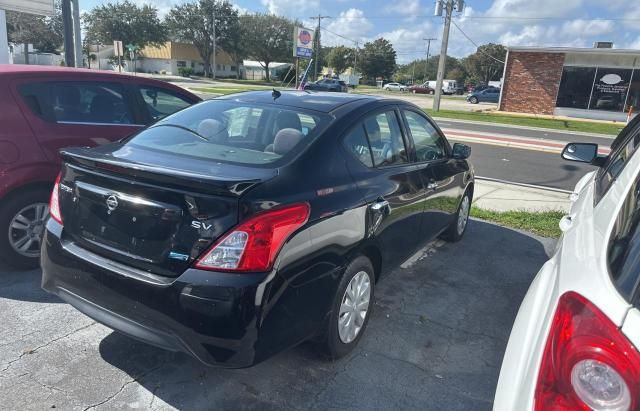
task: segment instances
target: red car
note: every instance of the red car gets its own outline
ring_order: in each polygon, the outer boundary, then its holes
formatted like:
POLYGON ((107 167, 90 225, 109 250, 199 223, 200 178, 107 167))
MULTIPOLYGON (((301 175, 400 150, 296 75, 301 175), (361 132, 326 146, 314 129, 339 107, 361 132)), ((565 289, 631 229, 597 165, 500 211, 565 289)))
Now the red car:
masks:
POLYGON ((41 235, 48 213, 48 202, 52 186, 60 168, 58 149, 73 146, 94 146, 121 139, 165 116, 201 100, 196 95, 176 86, 155 80, 108 72, 46 66, 0 65, 0 194, 0 260, 19 268, 29 268, 37 266, 39 262, 41 235))
POLYGON ((414 85, 413 85, 408 88, 409 91, 415 94, 434 94, 435 90, 425 84, 417 85, 418 84, 414 85))

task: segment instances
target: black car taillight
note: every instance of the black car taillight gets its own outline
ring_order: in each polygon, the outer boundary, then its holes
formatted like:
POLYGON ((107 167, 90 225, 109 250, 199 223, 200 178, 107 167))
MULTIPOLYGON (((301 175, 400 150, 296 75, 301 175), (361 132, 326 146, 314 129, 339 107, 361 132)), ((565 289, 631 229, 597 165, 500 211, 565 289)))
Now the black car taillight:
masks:
POLYGON ((306 203, 300 203, 276 208, 256 214, 245 221, 225 235, 197 260, 195 264, 196 268, 208 270, 238 272, 263 272, 271 270, 276 257, 285 241, 298 229, 307 222, 310 212, 310 206, 306 203))
POLYGON ((61 214, 60 207, 59 194, 60 188, 61 172, 57 177, 54 184, 50 199, 50 204, 49 208, 51 217, 56 221, 61 224, 63 224, 63 220, 61 214))

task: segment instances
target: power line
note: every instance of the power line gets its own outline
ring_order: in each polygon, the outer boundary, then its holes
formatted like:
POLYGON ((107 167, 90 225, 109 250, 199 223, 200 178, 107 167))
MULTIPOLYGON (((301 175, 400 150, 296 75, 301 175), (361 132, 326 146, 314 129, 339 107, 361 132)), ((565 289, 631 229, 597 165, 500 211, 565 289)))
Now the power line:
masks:
POLYGON ((505 61, 500 60, 481 50, 479 46, 458 26, 455 21, 452 21, 453 25, 462 33, 464 37, 468 40, 476 47, 477 51, 486 56, 502 64, 505 64, 505 61))

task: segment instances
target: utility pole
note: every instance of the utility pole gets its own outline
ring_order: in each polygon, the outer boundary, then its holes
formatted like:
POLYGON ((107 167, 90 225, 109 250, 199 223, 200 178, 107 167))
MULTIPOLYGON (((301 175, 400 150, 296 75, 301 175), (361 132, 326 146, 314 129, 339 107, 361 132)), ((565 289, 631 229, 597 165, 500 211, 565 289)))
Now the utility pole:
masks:
POLYGON ((62 0, 62 17, 63 21, 64 43, 65 66, 69 67, 75 67, 75 58, 74 35, 72 7, 72 0, 62 0))
POLYGON ((431 41, 434 41, 438 39, 436 38, 423 38, 423 41, 427 41, 427 50, 425 66, 425 81, 427 81, 428 61, 430 54, 430 45, 431 41))
POLYGON ((454 9, 454 1, 458 12, 462 11, 464 7, 464 0, 436 0, 436 4, 435 15, 440 16, 442 15, 443 7, 445 12, 445 18, 442 43, 440 52, 436 87, 433 105, 433 111, 438 112, 440 108, 440 104, 442 93, 442 88, 446 66, 447 51, 450 31, 451 20, 454 9))
POLYGON ((83 50, 81 36, 81 31, 79 1, 77 0, 73 0, 72 4, 73 8, 73 19, 74 41, 75 63, 75 67, 83 67, 83 50))
POLYGON ((215 80, 216 78, 216 33, 215 12, 215 8, 216 4, 215 0, 213 1, 212 16, 212 32, 213 42, 212 40, 213 45, 212 66, 212 79, 215 80))
POLYGON ((323 16, 319 13, 318 16, 309 17, 313 19, 318 18, 318 23, 316 33, 315 56, 315 60, 314 79, 317 80, 318 74, 318 64, 321 51, 320 48, 321 23, 321 20, 332 17, 328 16, 323 16))
POLYGON ((354 65, 352 75, 356 75, 357 71, 357 59, 359 46, 359 42, 357 40, 355 43, 356 46, 354 52, 354 65))

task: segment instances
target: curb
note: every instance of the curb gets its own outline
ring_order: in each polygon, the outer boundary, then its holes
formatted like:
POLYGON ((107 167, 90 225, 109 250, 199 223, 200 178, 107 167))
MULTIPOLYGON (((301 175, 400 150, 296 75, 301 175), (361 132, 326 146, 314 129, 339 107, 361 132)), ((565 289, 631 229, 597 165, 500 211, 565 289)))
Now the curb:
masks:
POLYGON ((498 183, 508 185, 512 185, 527 188, 532 188, 532 189, 548 191, 565 194, 573 194, 573 191, 556 188, 524 183, 515 182, 504 180, 486 177, 479 176, 475 176, 475 179, 481 181, 498 183))

